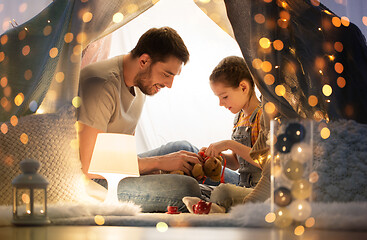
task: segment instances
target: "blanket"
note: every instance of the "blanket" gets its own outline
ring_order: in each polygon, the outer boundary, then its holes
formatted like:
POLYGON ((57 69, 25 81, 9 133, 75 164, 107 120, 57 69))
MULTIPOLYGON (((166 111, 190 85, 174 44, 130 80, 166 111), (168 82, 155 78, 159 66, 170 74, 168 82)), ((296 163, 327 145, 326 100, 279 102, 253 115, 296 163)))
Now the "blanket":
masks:
MULTIPOLYGON (((155 227, 159 222, 163 222, 172 227, 263 227, 268 228, 274 225, 265 221, 265 216, 270 212, 270 202, 263 203, 250 203, 233 207, 229 213, 223 214, 217 214, 201 215, 185 213, 177 214, 155 213, 140 213, 139 208, 130 203, 122 203, 118 206, 88 205, 75 205, 53 206, 49 206, 49 217, 52 225, 90 225, 155 227)), ((367 223, 365 219, 367 215, 367 202, 349 202, 345 203, 337 202, 332 202, 328 203, 322 202, 311 202, 312 210, 312 215, 315 220, 315 224, 313 228, 320 229, 358 231, 367 231, 367 223)), ((0 206, 0 226, 10 225, 12 212, 10 206, 0 206)))

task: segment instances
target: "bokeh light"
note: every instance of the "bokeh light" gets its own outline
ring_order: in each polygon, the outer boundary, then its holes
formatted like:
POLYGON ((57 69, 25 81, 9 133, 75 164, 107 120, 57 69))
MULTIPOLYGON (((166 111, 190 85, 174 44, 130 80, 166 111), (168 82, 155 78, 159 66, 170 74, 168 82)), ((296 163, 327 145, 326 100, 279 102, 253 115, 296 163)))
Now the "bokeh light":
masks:
POLYGON ((363 24, 366 26, 367 26, 367 16, 363 16, 362 19, 363 24))
POLYGON ((8 37, 5 33, 2 37, 1 35, 0 42, 3 46, 4 45, 8 42, 8 37))
POLYGON ((341 22, 340 18, 336 17, 333 17, 332 20, 333 25, 336 27, 340 27, 341 26, 341 22))
POLYGON ((266 74, 264 77, 264 82, 268 85, 272 85, 275 81, 275 79, 273 75, 271 74, 266 74))
POLYGON ((268 223, 273 223, 275 221, 276 217, 275 213, 269 212, 271 213, 268 213, 265 217, 265 221, 268 223))
POLYGON ((321 5, 319 4, 321 3, 317 0, 311 0, 312 5, 317 6, 321 5))
POLYGON ((22 49, 22 53, 25 57, 26 56, 30 53, 30 46, 29 45, 25 45, 22 49))
POLYGON ((330 61, 334 61, 335 60, 335 56, 333 55, 328 55, 328 57, 330 61))
POLYGON ((32 78, 33 74, 31 70, 29 69, 28 69, 24 72, 24 76, 25 80, 30 80, 32 78))
POLYGON ((18 123, 18 119, 14 114, 12 117, 11 115, 10 122, 12 126, 16 126, 18 123))
POLYGON ((277 85, 275 88, 275 93, 279 96, 284 96, 286 91, 285 87, 282 85, 277 85))
POLYGON ((272 102, 267 102, 264 106, 264 110, 267 112, 265 113, 272 114, 274 113, 276 109, 275 106, 272 102))
POLYGON ((100 215, 96 215, 94 218, 95 223, 98 225, 100 225, 100 226, 105 224, 105 218, 104 217, 100 215))
POLYGON ((93 14, 90 12, 85 12, 82 17, 83 22, 85 22, 86 23, 91 21, 93 17, 93 14))
POLYGON ((23 40, 25 39, 26 35, 27 35, 26 30, 21 30, 18 34, 18 39, 22 41, 23 40))
POLYGON ((72 105, 76 108, 79 108, 81 105, 82 100, 81 99, 79 96, 75 96, 77 97, 74 97, 72 101, 72 105))
POLYGON ((45 27, 44 26, 43 32, 44 36, 47 36, 51 34, 52 30, 52 26, 48 25, 45 27))
POLYGON ((14 99, 14 103, 18 106, 19 106, 23 103, 24 99, 24 94, 22 93, 21 93, 17 94, 17 95, 14 99))
POLYGON ((58 49, 55 47, 53 48, 51 48, 49 52, 49 56, 52 58, 53 58, 57 57, 58 53, 58 49))
POLYGON ((82 33, 77 34, 76 39, 79 44, 83 44, 87 39, 87 34, 84 32, 80 32, 82 33))
POLYGON ((325 66, 325 60, 321 57, 317 57, 315 60, 315 67, 318 69, 323 69, 325 66))
POLYGON ((5 58, 5 53, 4 52, 0 52, 0 64, 5 58))
POLYGON ((168 225, 164 222, 158 222, 156 225, 156 227, 157 231, 162 232, 166 232, 168 229, 168 225))
POLYGON ((263 61, 261 64, 261 69, 265 72, 270 72, 272 68, 272 64, 268 61, 263 61))
POLYGON ((325 96, 330 96, 332 93, 332 89, 330 85, 326 84, 322 87, 322 91, 325 96))
POLYGON ((311 183, 315 183, 319 180, 319 176, 317 172, 315 171, 314 171, 310 173, 309 176, 309 182, 311 183))
POLYGON ((8 131, 8 126, 4 123, 2 123, 0 127, 1 132, 4 134, 6 134, 8 131))
POLYGON ((304 235, 303 234, 305 230, 303 226, 301 225, 297 226, 294 230, 294 234, 298 236, 304 235))
POLYGON ((256 14, 254 17, 255 22, 257 22, 259 24, 263 24, 265 21, 265 16, 263 14, 259 13, 260 14, 256 14))
POLYGON ((113 22, 116 23, 122 22, 124 18, 124 15, 120 12, 116 13, 113 15, 113 22))
POLYGON ((337 81, 337 85, 341 88, 344 88, 346 84, 346 80, 342 77, 338 77, 337 81))
POLYGON ((283 49, 284 45, 282 41, 280 40, 275 40, 273 43, 274 49, 279 50, 277 51, 281 51, 283 49))
POLYGON ((342 18, 341 16, 341 21, 342 25, 345 25, 343 26, 348 27, 350 25, 350 21, 348 17, 344 16, 342 18))
POLYGON ((82 45, 78 44, 79 45, 74 46, 73 50, 73 54, 77 56, 81 54, 82 52, 82 45))
POLYGON ((316 96, 312 95, 310 96, 309 96, 308 100, 308 104, 313 107, 317 105, 318 103, 318 98, 316 96))
POLYGON ((134 12, 138 11, 139 8, 137 4, 128 4, 126 8, 128 13, 136 13, 134 12))
POLYGON ((290 19, 290 14, 286 11, 282 10, 284 11, 280 11, 279 15, 282 20, 285 21, 289 21, 290 19))
POLYGON ((257 58, 255 58, 252 62, 252 66, 256 69, 261 69, 262 61, 261 59, 257 58))
POLYGON ((321 129, 320 134, 323 139, 326 139, 330 137, 330 130, 326 127, 325 127, 321 129))
POLYGON ((27 144, 29 140, 28 135, 26 133, 22 133, 20 136, 20 140, 23 144, 27 144))
POLYGON ((337 73, 341 74, 343 72, 344 68, 343 64, 338 62, 336 64, 335 62, 334 68, 337 73))
POLYGON ((343 50, 343 44, 340 42, 335 42, 334 45, 334 49, 338 52, 342 52, 343 50))
POLYGON ((55 75, 55 80, 59 83, 63 82, 65 77, 64 73, 62 72, 57 72, 55 75))
POLYGON ((27 3, 23 3, 21 4, 20 4, 18 9, 20 13, 24 13, 27 9, 28 8, 28 4, 27 3))
POLYGON ((9 97, 10 97, 11 93, 11 87, 9 86, 7 86, 5 87, 3 93, 4 91, 4 96, 9 97))
POLYGON ((284 28, 284 29, 288 27, 288 21, 285 19, 281 18, 279 19, 278 19, 277 23, 279 27, 284 28))
POLYGON ((271 44, 270 40, 268 38, 264 37, 260 39, 259 42, 260 46, 263 48, 269 48, 271 44))
POLYGON ((73 37, 74 37, 72 33, 68 32, 70 33, 66 33, 64 36, 64 40, 66 43, 70 43, 73 39, 73 37))
POLYGON ((314 226, 315 224, 315 218, 312 217, 308 218, 305 222, 305 226, 308 228, 310 228, 314 226))
POLYGON ((7 86, 8 82, 8 81, 7 77, 2 77, 0 80, 0 86, 4 88, 7 86))

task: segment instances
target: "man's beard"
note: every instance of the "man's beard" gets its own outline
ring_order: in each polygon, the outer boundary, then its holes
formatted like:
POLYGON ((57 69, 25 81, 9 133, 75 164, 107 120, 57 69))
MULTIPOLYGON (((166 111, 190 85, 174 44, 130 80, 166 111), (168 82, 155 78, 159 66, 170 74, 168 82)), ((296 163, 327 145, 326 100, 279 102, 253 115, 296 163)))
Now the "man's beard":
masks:
POLYGON ((155 88, 152 84, 151 76, 152 68, 150 65, 149 68, 142 72, 140 72, 135 76, 135 80, 134 81, 137 87, 146 95, 153 95, 156 93, 155 88))

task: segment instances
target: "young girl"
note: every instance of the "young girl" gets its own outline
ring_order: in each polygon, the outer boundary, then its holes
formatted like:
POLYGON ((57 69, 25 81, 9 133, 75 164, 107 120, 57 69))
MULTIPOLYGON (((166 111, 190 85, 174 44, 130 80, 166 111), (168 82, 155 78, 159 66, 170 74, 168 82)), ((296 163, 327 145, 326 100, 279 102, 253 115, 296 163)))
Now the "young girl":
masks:
POLYGON ((225 140, 213 143, 208 148, 204 147, 199 151, 204 151, 205 155, 211 157, 218 156, 222 151, 231 150, 233 154, 222 154, 227 162, 227 167, 234 170, 239 170, 240 176, 240 181, 238 185, 248 187, 255 187, 261 176, 261 172, 260 165, 251 158, 249 153, 257 138, 260 128, 260 117, 262 113, 262 109, 260 103, 255 94, 254 85, 251 75, 243 58, 235 56, 230 56, 225 58, 215 67, 210 76, 210 85, 214 93, 219 99, 219 105, 223 106, 235 114, 234 126, 232 136, 232 140, 225 140))

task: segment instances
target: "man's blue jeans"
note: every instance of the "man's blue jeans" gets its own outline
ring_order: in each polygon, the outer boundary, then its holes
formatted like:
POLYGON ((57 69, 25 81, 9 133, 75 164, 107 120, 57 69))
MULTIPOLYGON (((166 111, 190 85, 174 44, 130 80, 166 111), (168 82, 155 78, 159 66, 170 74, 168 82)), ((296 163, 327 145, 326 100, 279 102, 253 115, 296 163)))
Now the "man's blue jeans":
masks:
MULTIPOLYGON (((146 152, 138 155, 142 158, 144 157, 157 156, 159 156, 164 155, 182 150, 185 150, 191 152, 198 153, 199 149, 187 141, 176 141, 174 142, 170 142, 160 147, 146 152)), ((224 177, 225 184, 226 183, 230 183, 235 185, 239 185, 239 179, 240 175, 237 172, 227 168, 225 168, 224 177)), ((205 184, 213 186, 217 186, 221 182, 217 182, 210 180, 212 179, 207 178, 204 183, 205 184)))
MULTIPOLYGON (((173 174, 155 174, 151 175, 143 175, 139 177, 131 177, 121 180, 118 187, 118 197, 120 201, 130 201, 141 206, 143 212, 167 212, 167 206, 177 206, 179 211, 184 212, 188 211, 182 200, 183 197, 188 196, 201 198, 202 194, 198 183, 195 179, 189 176, 173 174)), ((198 149, 187 141, 177 141, 175 142, 171 142, 156 149, 140 154, 139 157, 159 156, 182 150, 198 153, 198 149)), ((232 171, 234 174, 232 175, 225 173, 225 179, 232 180, 235 185, 239 179, 238 174, 232 171), (235 175, 233 175, 237 174, 237 179, 235 175)), ((106 186, 105 179, 96 181, 102 185, 106 186)), ((218 185, 218 183, 213 182, 212 185, 218 185)))

